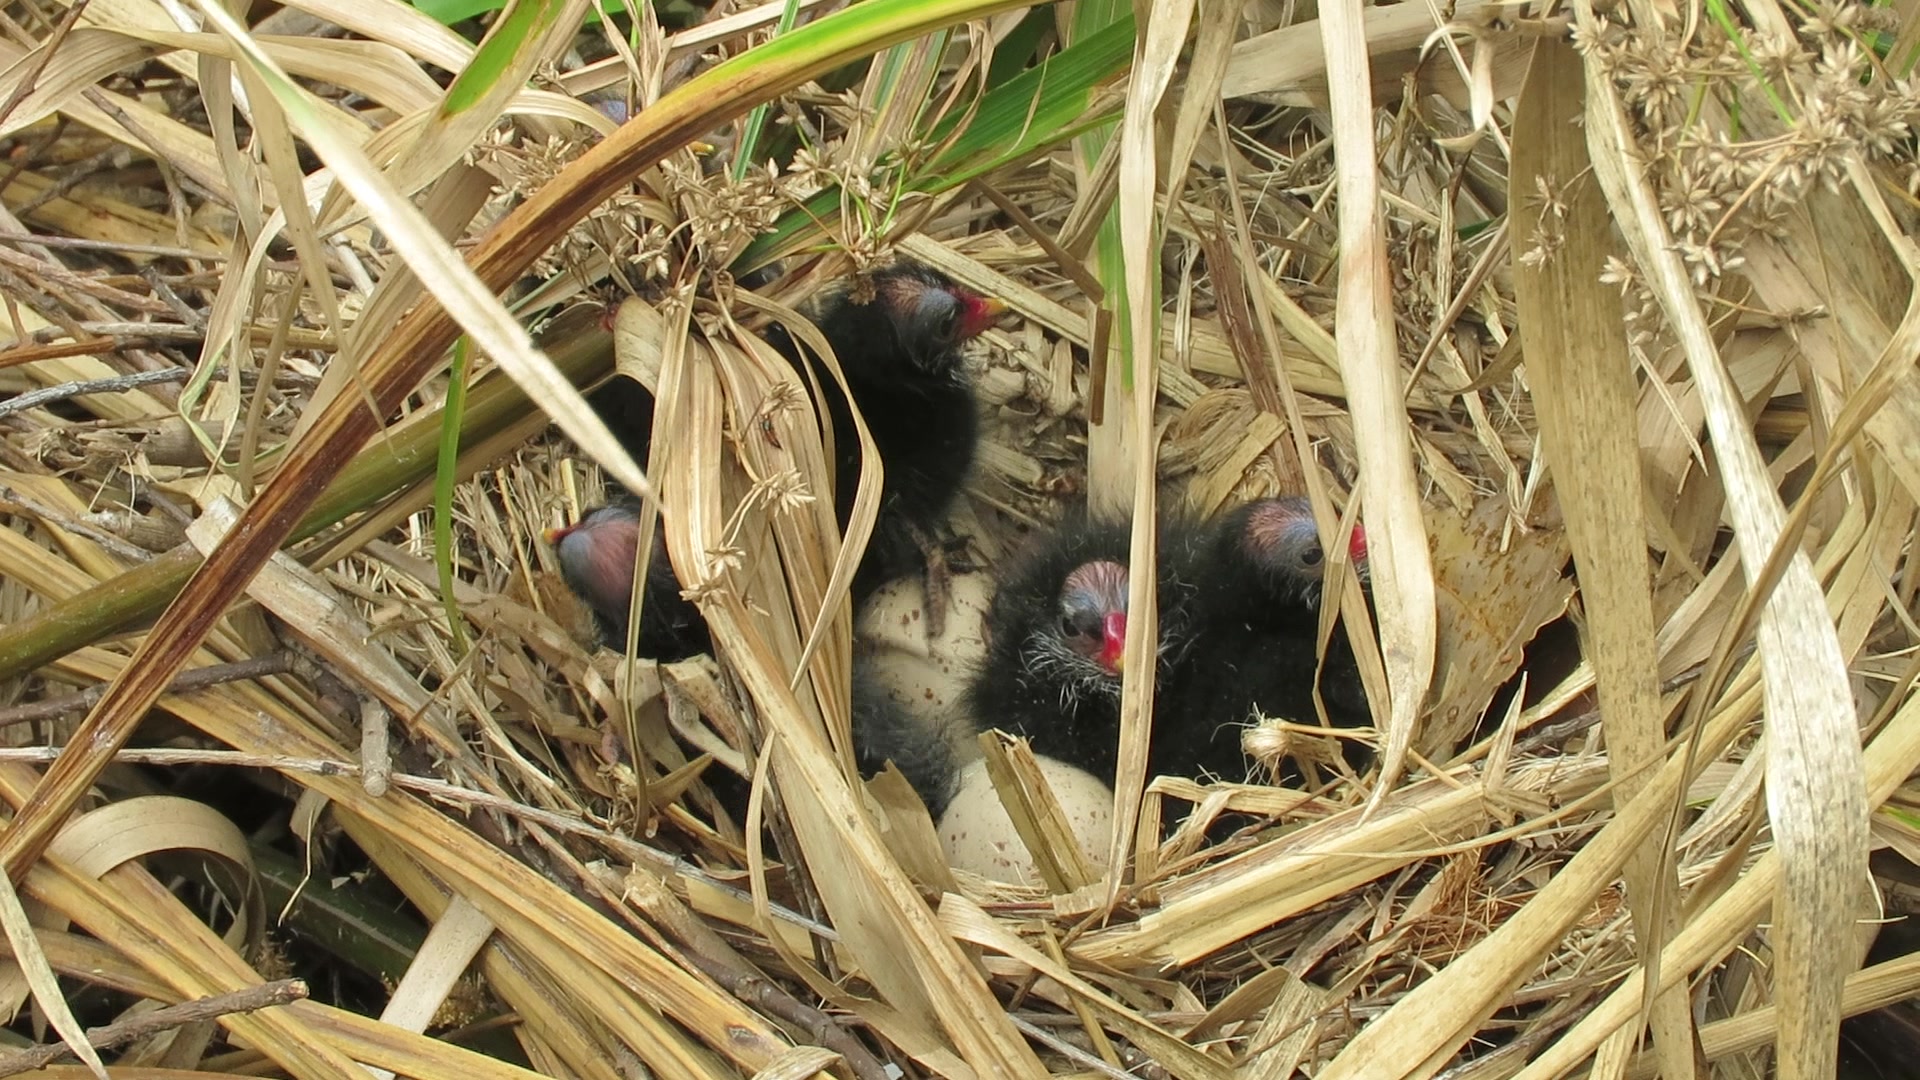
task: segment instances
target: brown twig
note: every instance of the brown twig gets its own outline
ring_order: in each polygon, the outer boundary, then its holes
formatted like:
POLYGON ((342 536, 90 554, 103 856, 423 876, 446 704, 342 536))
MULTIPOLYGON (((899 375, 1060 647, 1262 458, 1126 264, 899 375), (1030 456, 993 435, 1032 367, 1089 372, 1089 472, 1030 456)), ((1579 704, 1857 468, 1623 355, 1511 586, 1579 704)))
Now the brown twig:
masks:
MULTIPOLYGON (((115 321, 82 321, 73 324, 74 328, 87 333, 115 339, 137 337, 150 340, 172 342, 188 342, 205 341, 205 331, 193 326, 176 323, 115 321)), ((68 332, 64 327, 48 327, 31 333, 26 340, 37 342, 51 342, 68 332)))
MULTIPOLYGON (((203 329, 182 323, 81 320, 28 332, 18 340, 26 343, 47 344, 58 342, 63 338, 90 335, 112 339, 112 348, 124 349, 143 342, 193 343, 205 341, 206 335, 203 329)), ((327 349, 334 348, 333 336, 322 332, 296 327, 285 330, 285 339, 289 347, 327 349)), ((261 342, 273 340, 274 327, 249 324, 244 329, 252 341, 261 342)), ((251 375, 253 369, 246 369, 244 374, 251 375)))
MULTIPOLYGON (((1136 1050, 1128 1049, 1129 1069, 1117 1068, 1095 1055, 1019 1015, 1010 1015, 1009 1020, 1027 1037, 1069 1058, 1085 1070, 1120 1080, 1132 1080, 1137 1076, 1166 1076, 1165 1068, 1157 1063, 1146 1061, 1136 1050)), ((1066 1017, 1077 1025, 1078 1018, 1066 1017)))
POLYGON ((60 285, 83 296, 128 310, 159 315, 171 314, 170 309, 165 304, 151 298, 134 294, 106 285, 95 278, 35 259, 0 245, 0 263, 38 280, 60 285))
MULTIPOLYGON (((287 979, 165 1007, 87 1031, 87 1042, 96 1049, 104 1049, 164 1031, 233 1014, 251 1012, 308 998, 308 987, 303 980, 287 979)), ((65 1044, 35 1046, 0 1058, 0 1078, 43 1068, 73 1053, 65 1044)))
MULTIPOLYGON (((84 355, 113 350, 121 346, 113 339, 102 337, 91 337, 80 341, 65 341, 39 345, 27 345, 0 349, 0 368, 17 366, 42 360, 84 355)), ((141 341, 143 346, 149 342, 141 341)))
MULTIPOLYGON (((182 673, 174 682, 170 692, 176 693, 200 689, 225 682, 262 678, 292 672, 295 661, 291 655, 283 652, 245 660, 191 669, 182 673)), ((104 692, 105 686, 101 684, 67 695, 0 709, 0 729, 17 724, 53 719, 65 715, 83 712, 92 707, 104 692)))
POLYGON ((1055 237, 1031 218, 1010 198, 993 185, 976 179, 970 185, 972 189, 987 198, 1023 232, 1036 242, 1054 262, 1055 268, 1073 282, 1087 299, 1097 305, 1104 300, 1105 290, 1097 277, 1082 262, 1061 246, 1055 237))
MULTIPOLYGON (((89 539, 125 561, 136 564, 146 559, 148 553, 136 545, 129 543, 124 536, 58 508, 4 483, 0 483, 0 508, 12 512, 17 508, 40 519, 47 526, 89 539)), ((0 415, 5 415, 4 406, 0 406, 0 415)))

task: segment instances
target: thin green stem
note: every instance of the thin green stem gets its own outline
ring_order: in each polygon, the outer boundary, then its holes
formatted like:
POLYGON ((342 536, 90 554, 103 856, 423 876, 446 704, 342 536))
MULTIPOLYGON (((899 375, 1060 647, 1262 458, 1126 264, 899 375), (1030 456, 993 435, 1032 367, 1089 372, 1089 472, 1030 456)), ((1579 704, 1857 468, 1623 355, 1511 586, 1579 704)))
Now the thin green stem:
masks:
POLYGON ((449 383, 442 413, 442 429, 435 481, 433 522, 434 526, 435 560, 442 601, 446 611, 453 650, 456 657, 464 657, 469 648, 462 611, 454 598, 455 589, 452 499, 458 480, 458 460, 462 418, 464 414, 471 347, 469 339, 463 335, 456 343, 452 352, 449 383))
MULTIPOLYGON (((738 150, 732 162, 731 175, 735 181, 741 181, 755 156, 759 137, 772 106, 771 101, 755 107, 743 123, 738 150)), ((793 30, 798 14, 798 0, 786 0, 775 33, 775 40, 793 30)))

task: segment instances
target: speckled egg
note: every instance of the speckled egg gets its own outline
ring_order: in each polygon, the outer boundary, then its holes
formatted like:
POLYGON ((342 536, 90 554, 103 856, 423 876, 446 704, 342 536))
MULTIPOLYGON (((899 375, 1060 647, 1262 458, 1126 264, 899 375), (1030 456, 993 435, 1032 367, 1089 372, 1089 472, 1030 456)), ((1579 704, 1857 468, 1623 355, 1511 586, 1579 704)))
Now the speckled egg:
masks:
MULTIPOLYGON (((1020 885, 1042 885, 1042 878, 993 786, 983 760, 977 760, 961 768, 957 792, 937 825, 942 846, 950 866, 994 881, 1020 885)), ((1098 873, 1106 868, 1113 795, 1107 784, 1086 771, 1049 757, 1035 758, 1059 804, 1089 865, 1098 873)))
POLYGON ((917 713, 948 710, 959 705, 969 672, 984 654, 984 618, 994 590, 990 574, 952 575, 941 634, 928 634, 924 579, 917 575, 891 582, 875 591, 859 612, 856 635, 863 670, 901 706, 917 713))

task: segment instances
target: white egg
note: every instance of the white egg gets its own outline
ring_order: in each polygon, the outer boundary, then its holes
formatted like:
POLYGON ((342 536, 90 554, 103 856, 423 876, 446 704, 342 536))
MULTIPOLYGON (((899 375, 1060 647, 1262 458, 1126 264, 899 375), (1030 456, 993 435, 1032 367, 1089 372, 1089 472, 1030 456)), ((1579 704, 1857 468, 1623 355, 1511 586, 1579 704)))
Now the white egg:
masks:
POLYGON ((994 588, 989 574, 951 575, 941 634, 928 634, 924 579, 918 574, 892 582, 878 589, 859 611, 856 630, 863 672, 904 708, 923 714, 930 710, 943 712, 959 705, 969 674, 985 653, 984 619, 994 588))
MULTIPOLYGON (((956 794, 937 823, 942 847, 951 867, 1001 883, 1021 885, 1044 884, 990 780, 973 734, 982 726, 963 712, 965 686, 985 654, 985 618, 995 587, 990 574, 965 574, 952 576, 941 634, 928 634, 924 579, 914 575, 879 588, 858 613, 856 632, 860 671, 938 738, 945 737, 953 747, 958 771, 956 794)), ((1107 784, 1086 771, 1052 758, 1035 758, 1062 809, 1084 858, 1097 874, 1105 869, 1112 796, 1107 784)))
MULTIPOLYGON (((960 769, 958 791, 940 819, 937 831, 950 866, 994 881, 1020 885, 1041 885, 1042 878, 993 786, 983 760, 976 760, 960 769)), ((1105 872, 1113 796, 1108 785, 1088 772, 1055 759, 1036 756, 1037 764, 1061 807, 1083 856, 1095 873, 1105 872)))

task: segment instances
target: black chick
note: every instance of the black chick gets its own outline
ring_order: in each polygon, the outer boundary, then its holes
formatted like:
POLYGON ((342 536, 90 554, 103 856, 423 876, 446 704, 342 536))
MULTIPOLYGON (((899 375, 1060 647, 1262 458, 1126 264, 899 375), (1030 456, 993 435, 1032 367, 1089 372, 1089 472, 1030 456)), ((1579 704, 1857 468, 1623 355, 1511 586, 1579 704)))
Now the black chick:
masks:
MULTIPOLYGON (((1150 773, 1243 780, 1248 772, 1239 732, 1258 714, 1312 722, 1318 559, 1295 528, 1275 529, 1279 516, 1298 512, 1280 500, 1266 500, 1202 525, 1171 517, 1160 524, 1158 677, 1148 763, 1150 773)), ((987 618, 988 652, 966 691, 968 708, 980 722, 1029 737, 1035 750, 1108 778, 1117 766, 1122 649, 1126 618, 1128 527, 1080 518, 1044 538, 1004 576, 987 618)), ((1329 703, 1330 719, 1343 726, 1364 723, 1364 699, 1358 711, 1329 703)))
MULTIPOLYGON (((975 392, 962 363, 961 346, 994 324, 1005 305, 973 293, 939 272, 917 264, 902 263, 874 272, 866 281, 825 299, 815 320, 835 354, 885 467, 878 516, 865 555, 855 575, 852 592, 856 606, 879 585, 914 571, 937 553, 946 514, 972 466, 977 444, 978 420, 975 392)), ((835 511, 843 529, 850 517, 861 464, 860 448, 848 402, 822 365, 813 365, 824 391, 835 437, 835 511)), ((791 336, 776 326, 767 339, 792 362, 799 363, 802 351, 791 336)))
MULTIPOLYGON (((993 324, 1005 306, 981 297, 930 268, 906 262, 874 272, 865 282, 871 289, 840 289, 822 300, 816 322, 835 353, 885 466, 875 530, 854 579, 852 593, 856 606, 883 583, 937 559, 943 519, 972 465, 977 439, 977 408, 973 389, 961 363, 960 346, 993 324)), ((649 456, 654 399, 639 383, 618 375, 588 396, 589 402, 637 461, 645 465, 649 456)), ((815 365, 834 431, 836 511, 843 528, 850 515, 860 467, 860 447, 846 398, 822 366, 815 365)), ((707 636, 692 606, 682 599, 669 570, 651 576, 643 612, 662 612, 673 638, 650 638, 643 626, 641 653, 646 656, 650 639, 682 644, 693 638, 676 630, 693 619, 703 651, 707 636)), ((631 576, 567 574, 569 582, 603 617, 621 620, 608 640, 622 640, 631 576)), ((768 342, 796 365, 806 362, 794 338, 777 325, 769 331, 768 342)), ((667 567, 665 558, 655 558, 654 567, 667 567)), ((589 533, 583 549, 596 547, 589 533)))
MULTIPOLYGON (((565 582, 591 608, 604 643, 615 649, 625 648, 639 533, 639 506, 624 500, 590 510, 574 525, 550 531, 546 537, 554 546, 565 582)), ((668 663, 712 650, 707 626, 694 605, 684 598, 669 563, 662 534, 656 529, 638 631, 637 655, 668 663)))
MULTIPOLYGON (((1195 759, 1201 769, 1232 780, 1246 775, 1239 732, 1258 715, 1315 725, 1316 647, 1325 559, 1308 500, 1294 497, 1261 500, 1236 508, 1198 531, 1195 543, 1167 550, 1176 577, 1194 587, 1189 646, 1156 693, 1156 716, 1181 717, 1196 746, 1195 759)), ((1318 683, 1330 722, 1337 727, 1365 726, 1370 720, 1356 662, 1343 632, 1331 637, 1318 683)), ((1351 561, 1364 580, 1366 563, 1365 535, 1357 525, 1349 545, 1351 561)), ((1362 743, 1344 740, 1350 762, 1362 765, 1367 754, 1362 743)))
POLYGON ((864 677, 856 661, 852 689, 852 732, 856 766, 863 779, 879 774, 890 760, 914 789, 937 822, 957 791, 961 756, 957 740, 973 733, 962 731, 954 717, 921 713, 902 706, 879 684, 864 677))
MULTIPOLYGON (((863 675, 857 658, 852 692, 852 730, 857 768, 863 777, 872 777, 892 760, 937 819, 955 793, 960 762, 955 739, 972 736, 952 716, 924 714, 902 706, 879 684, 863 675)), ((576 525, 550 531, 565 582, 590 606, 603 641, 613 648, 624 648, 638 538, 638 507, 629 501, 590 509, 576 525)), ((681 596, 660 536, 656 533, 639 628, 637 654, 668 663, 712 650, 709 632, 696 607, 681 596)), ((746 788, 715 776, 716 793, 744 815, 746 788)))
MULTIPOLYGON (((1250 622, 1260 622, 1262 615, 1275 616, 1292 625, 1291 612, 1302 606, 1319 609, 1326 561, 1309 501, 1300 495, 1256 500, 1226 512, 1205 528, 1196 550, 1202 565, 1219 567, 1224 573, 1205 603, 1216 612, 1245 612, 1250 622)), ((1365 529, 1356 523, 1349 541, 1349 560, 1364 583, 1367 572, 1365 529)))
MULTIPOLYGON (((1027 737, 1035 753, 1066 761, 1104 779, 1113 776, 1118 757, 1118 723, 1128 586, 1129 526, 1077 515, 1034 543, 1004 571, 986 617, 987 649, 964 694, 965 711, 983 725, 1027 737)), ((1173 573, 1163 573, 1159 580, 1160 678, 1176 667, 1185 649, 1193 589, 1173 573)), ((1149 763, 1153 771, 1178 771, 1173 752, 1177 741, 1156 722, 1149 763)), ((1161 525, 1161 544, 1193 542, 1192 532, 1183 524, 1161 525)))

